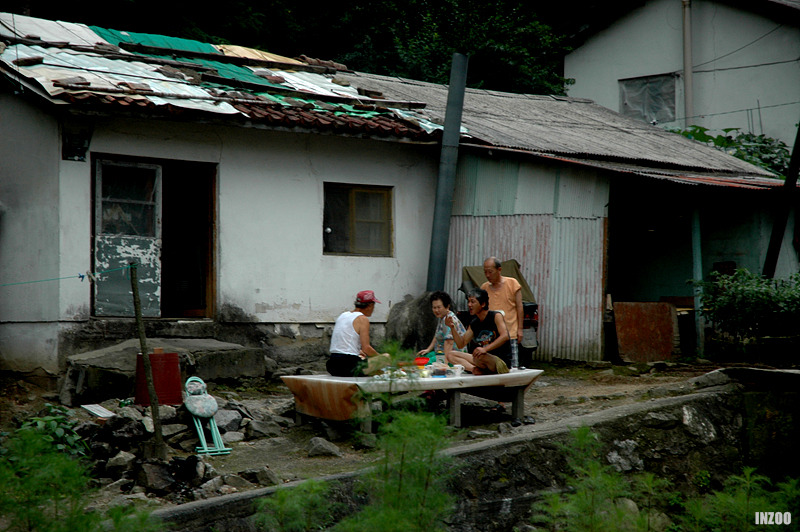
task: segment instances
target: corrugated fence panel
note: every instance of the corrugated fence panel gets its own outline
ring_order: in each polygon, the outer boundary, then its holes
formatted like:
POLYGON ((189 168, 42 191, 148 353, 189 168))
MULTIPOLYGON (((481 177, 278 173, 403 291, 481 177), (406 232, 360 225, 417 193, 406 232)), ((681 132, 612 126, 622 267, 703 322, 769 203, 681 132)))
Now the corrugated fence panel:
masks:
POLYGON ((540 346, 534 356, 543 361, 553 357, 577 360, 597 360, 601 359, 602 300, 603 219, 554 218, 550 214, 482 217, 456 216, 451 218, 450 240, 444 289, 453 296, 457 309, 466 309, 464 294, 458 291, 461 284, 461 267, 471 265, 480 265, 487 256, 495 255, 502 260, 516 259, 539 304, 540 327, 539 332, 540 346))
POLYGON ((559 243, 551 255, 550 275, 548 280, 548 300, 540 305, 540 335, 545 353, 553 357, 574 360, 600 360, 602 356, 602 275, 603 253, 603 219, 556 218, 554 222, 553 241, 559 243))

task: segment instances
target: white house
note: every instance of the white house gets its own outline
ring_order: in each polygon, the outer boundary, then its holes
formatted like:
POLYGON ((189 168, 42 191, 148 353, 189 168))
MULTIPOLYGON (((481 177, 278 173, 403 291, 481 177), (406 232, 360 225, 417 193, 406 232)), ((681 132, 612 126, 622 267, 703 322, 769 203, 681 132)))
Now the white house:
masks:
POLYGON ((608 9, 610 22, 590 24, 578 37, 578 45, 564 60, 564 75, 576 81, 569 89, 570 96, 589 98, 606 107, 628 116, 668 128, 683 128, 692 123, 720 132, 724 128, 734 128, 779 139, 791 147, 795 140, 800 113, 800 0, 759 0, 748 2, 729 2, 713 0, 647 0, 626 8, 608 9))
MULTIPOLYGON (((279 349, 306 344, 314 357, 325 356, 327 330, 359 289, 373 289, 382 302, 372 320, 379 332, 394 303, 425 291, 441 138, 447 87, 346 71, 343 66, 316 61, 305 63, 253 50, 0 14, 2 88, 0 95, 0 201, 0 369, 54 376, 63 371, 66 357, 134 337, 130 273, 134 262, 149 335, 215 337, 279 349)), ((616 300, 641 301, 692 294, 686 283, 696 266, 706 273, 721 260, 752 268, 763 261, 772 197, 781 184, 761 170, 718 151, 613 112, 584 99, 467 90, 443 288, 456 296, 462 266, 480 264, 487 255, 517 259, 539 303, 541 320, 539 356, 598 361, 604 354, 603 311, 607 293, 616 300)), ((779 273, 798 271, 791 222, 780 258, 779 273)))

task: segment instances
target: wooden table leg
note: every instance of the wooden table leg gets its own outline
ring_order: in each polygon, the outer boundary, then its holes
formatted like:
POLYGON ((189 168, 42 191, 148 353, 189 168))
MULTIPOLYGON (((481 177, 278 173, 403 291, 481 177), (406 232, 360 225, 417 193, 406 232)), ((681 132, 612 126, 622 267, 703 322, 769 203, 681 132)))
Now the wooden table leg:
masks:
POLYGON ((460 428, 461 426, 461 391, 456 389, 447 389, 450 418, 450 425, 460 428))
POLYGON ((515 389, 514 399, 512 401, 512 418, 521 420, 524 416, 524 396, 525 388, 519 387, 515 389))

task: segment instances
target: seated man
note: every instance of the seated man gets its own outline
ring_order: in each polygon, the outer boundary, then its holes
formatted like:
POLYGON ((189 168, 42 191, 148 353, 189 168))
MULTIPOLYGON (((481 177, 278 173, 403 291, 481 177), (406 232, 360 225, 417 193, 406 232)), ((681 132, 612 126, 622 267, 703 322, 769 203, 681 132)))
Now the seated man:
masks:
POLYGON ((464 335, 459 334, 453 316, 447 316, 445 323, 451 330, 455 343, 461 349, 471 341, 478 345, 472 351, 473 366, 472 373, 477 375, 501 373, 508 373, 508 366, 511 361, 511 352, 507 328, 502 313, 488 310, 489 299, 486 291, 482 289, 473 289, 468 294, 468 305, 470 313, 473 317, 464 335))
POLYGON ((355 308, 351 311, 343 312, 336 320, 331 338, 330 351, 330 357, 326 364, 327 371, 333 376, 348 377, 369 375, 390 364, 390 359, 388 353, 380 354, 370 345, 369 326, 369 317, 374 311, 375 303, 379 303, 372 290, 365 290, 358 293, 354 304, 355 308))

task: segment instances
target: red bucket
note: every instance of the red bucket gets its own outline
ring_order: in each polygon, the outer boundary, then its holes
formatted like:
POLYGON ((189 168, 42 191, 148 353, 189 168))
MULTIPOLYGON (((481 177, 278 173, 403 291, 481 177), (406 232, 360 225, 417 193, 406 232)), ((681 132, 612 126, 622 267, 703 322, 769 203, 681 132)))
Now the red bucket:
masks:
MULTIPOLYGON (((163 353, 154 352, 150 357, 154 385, 159 404, 168 405, 179 405, 183 403, 179 357, 177 353, 163 353)), ((135 404, 149 406, 150 402, 142 354, 140 352, 137 356, 136 373, 135 404)))

